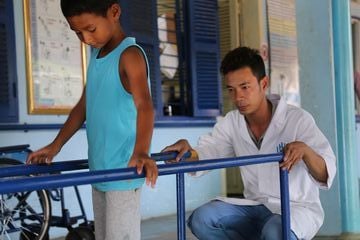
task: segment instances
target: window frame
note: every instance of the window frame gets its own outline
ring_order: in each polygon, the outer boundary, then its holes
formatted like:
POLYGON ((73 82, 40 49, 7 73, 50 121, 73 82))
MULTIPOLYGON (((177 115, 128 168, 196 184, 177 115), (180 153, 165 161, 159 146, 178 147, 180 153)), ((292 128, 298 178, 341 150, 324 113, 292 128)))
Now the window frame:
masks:
MULTIPOLYGON (((151 79, 152 89, 153 101, 156 114, 156 125, 173 122, 182 122, 186 124, 190 121, 202 122, 206 119, 210 120, 213 125, 214 119, 222 113, 222 94, 221 79, 219 70, 220 64, 220 46, 219 33, 218 8, 216 0, 176 0, 177 14, 176 18, 178 18, 180 6, 182 8, 184 17, 183 28, 183 32, 177 33, 178 39, 182 38, 180 49, 185 49, 185 53, 179 53, 179 63, 185 61, 187 74, 184 78, 185 83, 179 83, 184 85, 188 95, 186 101, 188 101, 188 115, 176 116, 165 116, 163 110, 165 103, 162 102, 162 91, 160 71, 160 54, 158 48, 159 44, 157 20, 157 0, 150 0, 152 9, 147 10, 152 13, 152 32, 153 54, 147 59, 155 65, 149 70, 154 72, 151 75, 157 79, 151 79), (199 21, 196 17, 199 12, 194 12, 197 5, 204 6, 212 6, 214 15, 211 15, 215 34, 213 36, 212 42, 207 39, 201 41, 194 31, 194 25, 201 28, 201 24, 193 24, 199 21), (216 71, 212 80, 212 91, 207 91, 209 87, 198 81, 200 77, 199 72, 203 70, 198 68, 199 64, 197 53, 210 52, 214 58, 211 68, 216 71), (204 108, 207 104, 204 99, 213 101, 213 108, 204 108), (216 96, 205 95, 209 92, 216 96), (199 98, 202 93, 205 97, 199 98), (193 48, 196 49, 194 54, 193 48)), ((143 35, 133 30, 132 27, 131 18, 136 18, 136 14, 130 11, 131 7, 129 1, 120 1, 120 5, 124 10, 122 24, 125 31, 129 36, 134 36, 137 40, 140 46, 143 46, 143 35)), ((203 16, 210 14, 204 9, 203 16)), ((179 26, 179 21, 176 24, 178 32, 179 26)))
POLYGON ((19 105, 18 107, 17 77, 16 56, 15 31, 13 1, 11 0, 2 0, 2 4, 0 7, 0 23, 3 23, 5 27, 6 38, 5 41, 6 47, 5 57, 6 55, 5 65, 7 65, 7 79, 0 79, 0 81, 4 80, 3 85, 7 85, 8 102, 4 104, 0 104, 0 123, 15 123, 19 121, 19 105))

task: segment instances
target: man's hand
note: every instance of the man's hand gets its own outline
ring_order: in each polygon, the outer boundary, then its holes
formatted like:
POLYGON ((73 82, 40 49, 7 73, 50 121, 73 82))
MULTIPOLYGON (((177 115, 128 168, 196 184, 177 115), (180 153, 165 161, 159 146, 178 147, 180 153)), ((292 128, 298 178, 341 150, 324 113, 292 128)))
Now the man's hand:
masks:
POLYGON ((285 170, 286 168, 289 172, 295 164, 304 158, 305 154, 308 150, 309 147, 305 144, 305 143, 296 141, 286 144, 283 150, 284 154, 283 162, 280 163, 280 167, 285 170))
POLYGON ((55 156, 60 150, 60 148, 55 145, 57 144, 52 143, 36 151, 29 154, 26 161, 26 164, 38 164, 42 163, 51 164, 52 161, 55 156))
POLYGON ((153 189, 155 186, 158 175, 158 169, 156 164, 154 160, 153 160, 146 154, 143 154, 139 155, 133 155, 130 160, 128 166, 129 167, 136 167, 138 175, 142 173, 143 169, 145 170, 146 178, 146 183, 149 187, 150 184, 153 189))
POLYGON ((168 162, 178 162, 182 159, 183 155, 189 151, 191 151, 191 156, 189 160, 191 161, 195 161, 199 159, 198 158, 195 150, 193 150, 187 140, 183 139, 180 140, 173 144, 164 148, 161 152, 175 151, 179 153, 178 154, 174 160, 165 161, 168 162))
POLYGON ((319 182, 326 183, 328 178, 328 174, 326 166, 325 160, 310 147, 306 144, 302 142, 296 141, 287 144, 284 148, 284 161, 280 165, 281 169, 286 169, 290 171, 294 165, 298 163, 301 160, 303 160, 307 167, 311 175, 319 182))

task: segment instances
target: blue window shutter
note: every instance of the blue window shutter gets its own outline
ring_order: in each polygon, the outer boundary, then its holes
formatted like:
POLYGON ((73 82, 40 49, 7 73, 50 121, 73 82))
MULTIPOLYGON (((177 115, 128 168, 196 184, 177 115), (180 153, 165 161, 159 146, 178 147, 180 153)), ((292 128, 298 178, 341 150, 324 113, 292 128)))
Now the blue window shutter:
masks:
POLYGON ((221 81, 219 67, 219 62, 220 52, 219 48, 218 13, 217 0, 186 0, 186 13, 187 23, 186 25, 188 37, 188 51, 187 56, 189 67, 189 76, 191 83, 192 90, 193 116, 218 116, 221 112, 221 81))
POLYGON ((0 0, 0 123, 18 122, 18 110, 17 87, 16 59, 15 42, 14 24, 13 7, 13 0, 0 0))
POLYGON ((154 107, 156 111, 156 116, 161 116, 162 114, 161 84, 160 79, 159 54, 158 27, 157 29, 157 0, 119 0, 122 11, 121 20, 121 24, 125 32, 128 36, 135 37, 137 42, 144 50, 148 58, 150 71, 151 90, 154 107))

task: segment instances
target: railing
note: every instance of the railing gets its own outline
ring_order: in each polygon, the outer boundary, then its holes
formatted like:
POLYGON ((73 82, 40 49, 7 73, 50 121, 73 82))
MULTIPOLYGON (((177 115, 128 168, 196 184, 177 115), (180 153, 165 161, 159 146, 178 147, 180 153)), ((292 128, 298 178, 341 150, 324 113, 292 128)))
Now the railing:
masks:
MULTIPOLYGON (((141 178, 145 177, 145 173, 139 174, 136 172, 136 168, 129 168, 106 170, 66 173, 57 174, 60 172, 84 169, 88 168, 87 160, 73 160, 75 161, 57 162, 47 165, 23 165, 0 168, 0 186, 0 194, 4 194, 17 192, 66 187, 71 186, 88 184, 100 182, 141 178), (13 177, 15 176, 25 176, 14 178, 5 179, 7 177, 13 177), (46 175, 41 175, 37 176, 37 174, 48 174, 46 175), (25 177, 32 174, 32 177, 25 177), (49 174, 50 173, 58 173, 56 174, 49 174)), ((177 235, 179 240, 185 240, 186 235, 185 232, 185 196, 184 173, 215 169, 274 162, 281 162, 283 157, 281 153, 275 154, 259 155, 231 158, 227 158, 197 161, 193 162, 182 162, 171 164, 158 164, 159 176, 166 175, 176 174, 177 188, 177 220, 178 230, 177 235)), ((288 181, 288 172, 279 168, 280 174, 281 209, 282 225, 282 233, 283 239, 290 240, 290 211, 288 181)), ((175 158, 176 153, 162 153, 160 154, 152 154, 152 158, 158 161, 162 161, 175 158)), ((185 157, 189 157, 188 153, 185 157)))

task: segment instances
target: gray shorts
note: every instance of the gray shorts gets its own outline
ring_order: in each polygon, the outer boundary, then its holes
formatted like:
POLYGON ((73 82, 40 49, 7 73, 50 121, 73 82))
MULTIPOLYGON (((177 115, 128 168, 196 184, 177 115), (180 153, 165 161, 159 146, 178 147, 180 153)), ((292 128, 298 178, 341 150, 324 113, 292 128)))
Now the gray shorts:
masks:
POLYGON ((141 218, 140 215, 140 197, 141 193, 140 189, 125 191, 116 191, 102 192, 92 188, 93 204, 95 228, 95 234, 96 240, 141 240, 140 225, 141 218))

